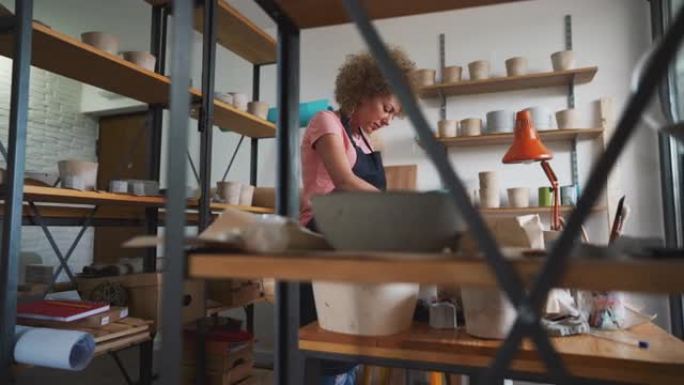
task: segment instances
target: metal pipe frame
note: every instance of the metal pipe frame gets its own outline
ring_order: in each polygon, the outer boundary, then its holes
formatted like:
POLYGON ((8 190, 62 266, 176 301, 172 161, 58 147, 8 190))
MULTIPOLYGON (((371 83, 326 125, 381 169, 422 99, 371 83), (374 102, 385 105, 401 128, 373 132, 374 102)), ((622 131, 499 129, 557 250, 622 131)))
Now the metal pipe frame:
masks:
POLYGON ((22 210, 29 100, 29 89, 32 37, 33 0, 15 0, 14 37, 10 107, 7 170, 7 182, 5 215, 3 219, 0 261, 0 339, 0 384, 9 384, 12 379, 13 348, 16 318, 18 268, 21 238, 22 210))
MULTIPOLYGON (((257 186, 258 182, 258 150, 259 138, 251 138, 250 157, 250 184, 256 186, 257 186)), ((261 69, 261 65, 255 64, 253 68, 252 100, 257 102, 260 98, 260 91, 261 69)))
POLYGON ((162 385, 180 385, 182 377, 182 324, 181 317, 183 292, 182 285, 185 268, 184 238, 185 222, 185 193, 186 177, 185 172, 177 172, 186 169, 185 157, 177 156, 187 148, 187 132, 190 113, 190 96, 188 92, 190 81, 190 55, 187 54, 192 46, 192 2, 185 0, 172 0, 174 18, 171 45, 172 52, 171 61, 170 113, 169 133, 167 137, 167 149, 168 153, 166 219, 164 246, 166 261, 163 274, 162 301, 163 321, 161 328, 163 346, 160 359, 160 367, 165 369, 160 374, 159 380, 162 385))
POLYGON ((217 0, 203 0, 204 5, 203 9, 204 15, 203 33, 202 84, 202 100, 199 119, 200 143, 200 181, 199 218, 198 229, 200 233, 208 226, 212 218, 210 208, 212 144, 214 106, 215 71, 216 57, 216 18, 217 0))

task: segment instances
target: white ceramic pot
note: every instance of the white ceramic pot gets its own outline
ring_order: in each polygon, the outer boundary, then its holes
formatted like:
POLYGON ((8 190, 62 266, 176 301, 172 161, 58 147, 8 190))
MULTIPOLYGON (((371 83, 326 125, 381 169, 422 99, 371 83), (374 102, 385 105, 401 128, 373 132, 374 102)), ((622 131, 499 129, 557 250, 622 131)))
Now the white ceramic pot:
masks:
POLYGON ((527 70, 528 64, 527 59, 523 57, 514 57, 506 60, 505 63, 508 77, 515 76, 521 76, 527 74, 527 70))
POLYGON ((150 71, 154 71, 155 67, 156 57, 150 53, 145 51, 126 51, 122 53, 125 60, 137 65, 150 71))
POLYGON ((490 74, 490 65, 488 61, 482 60, 477 60, 479 61, 474 61, 468 64, 470 80, 480 80, 489 78, 490 74))
POLYGON ((442 83, 453 83, 458 82, 462 80, 462 66, 449 66, 445 67, 442 76, 442 83))
POLYGON ((555 113, 557 124, 559 129, 567 129, 576 128, 579 126, 578 121, 578 115, 577 110, 573 109, 567 109, 559 111, 555 113))
POLYGON ((253 201, 253 197, 255 189, 255 186, 254 186, 247 184, 243 184, 241 187, 239 200, 239 204, 243 206, 251 206, 253 201))
POLYGON ((499 185, 498 176, 495 171, 484 171, 478 173, 479 183, 480 189, 494 189, 499 190, 499 185))
POLYGON ((440 138, 447 138, 456 137, 458 132, 458 121, 454 120, 442 120, 438 122, 438 134, 440 138))
POLYGON ((247 108, 249 100, 246 94, 237 92, 233 93, 231 93, 231 94, 233 98, 233 107, 241 111, 247 111, 247 108))
POLYGON ((525 187, 517 187, 513 188, 509 188, 507 189, 509 204, 510 207, 517 208, 525 208, 529 207, 529 203, 530 193, 529 188, 525 187))
POLYGON ((575 206, 577 202, 577 187, 574 185, 569 185, 565 186, 560 187, 561 204, 565 206, 575 206))
POLYGON ((234 205, 238 205, 240 203, 240 199, 242 184, 238 182, 227 181, 229 182, 217 182, 217 188, 216 192, 219 198, 224 202, 228 204, 234 205))
POLYGON ((525 109, 531 112, 534 126, 537 130, 548 130, 553 129, 553 115, 550 109, 546 107, 542 106, 536 106, 525 109))
POLYGON ((476 136, 481 135, 482 131, 482 120, 478 118, 469 118, 467 119, 461 120, 460 124, 461 128, 461 135, 466 136, 476 136))
POLYGON ((563 51, 559 51, 552 54, 551 57, 553 69, 555 71, 564 71, 576 68, 576 61, 574 52, 571 50, 565 50, 563 51))
POLYGON ((259 101, 253 101, 248 103, 247 107, 247 111, 252 114, 262 119, 266 120, 268 114, 269 106, 267 103, 259 101))
POLYGON ((471 335, 479 338, 496 339, 501 339, 505 338, 513 325, 517 315, 515 309, 503 293, 496 289, 477 287, 461 287, 466 332, 471 335))
POLYGON ((81 34, 81 38, 82 42, 109 53, 115 55, 119 52, 119 41, 118 37, 108 33, 99 31, 92 31, 90 32, 86 32, 81 34))
POLYGON ((411 324, 419 290, 419 284, 352 284, 346 283, 313 281, 314 296, 319 324, 325 330, 345 334, 371 336, 384 336, 398 333, 409 328, 411 324))
POLYGON ((495 111, 491 111, 486 114, 486 133, 498 133, 513 132, 515 124, 515 112, 511 110, 497 110, 495 111))
POLYGON ((218 99, 222 102, 232 106, 234 102, 233 94, 231 93, 226 93, 222 92, 220 93, 216 93, 215 96, 218 99))
POLYGON ((485 208, 499 208, 501 205, 501 201, 498 188, 482 188, 479 190, 480 202, 480 207, 485 208))
POLYGON ((109 186, 109 191, 113 193, 128 193, 128 181, 124 180, 111 180, 109 186))
POLYGON ((418 69, 410 73, 410 77, 412 81, 416 87, 424 87, 434 85, 435 81, 436 71, 432 69, 418 69))
POLYGON ((97 179, 98 163, 78 160, 63 160, 58 162, 58 168, 60 177, 62 180, 62 185, 65 187, 75 188, 81 190, 96 190, 97 179))

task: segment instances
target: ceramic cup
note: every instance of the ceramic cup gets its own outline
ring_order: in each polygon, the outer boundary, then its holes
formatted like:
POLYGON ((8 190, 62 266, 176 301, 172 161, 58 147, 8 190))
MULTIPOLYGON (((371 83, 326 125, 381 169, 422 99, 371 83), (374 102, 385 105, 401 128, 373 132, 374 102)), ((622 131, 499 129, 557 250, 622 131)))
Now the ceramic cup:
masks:
POLYGON ((479 61, 474 61, 468 64, 470 80, 480 80, 489 78, 490 74, 490 66, 488 61, 482 60, 477 60, 479 61))
POLYGON ((513 188, 509 188, 507 189, 509 204, 510 207, 517 208, 525 208, 529 207, 529 188, 525 187, 517 187, 513 188))
POLYGON ((248 106, 248 102, 249 100, 246 94, 237 92, 231 92, 233 93, 229 93, 233 96, 233 107, 241 111, 247 111, 248 106))
POLYGON ((224 103, 231 105, 233 105, 234 101, 233 95, 232 93, 228 93, 220 92, 222 93, 217 93, 215 94, 216 98, 223 102, 224 103))
POLYGON ((243 206, 251 206, 253 202, 253 197, 255 189, 255 186, 254 186, 247 184, 243 184, 241 187, 239 200, 239 204, 243 206))
POLYGON ((495 190, 499 190, 498 174, 494 171, 485 171, 478 173, 480 190, 489 189, 495 190))
POLYGON ((95 190, 97 182, 98 164, 97 162, 93 162, 78 160, 62 160, 58 162, 58 169, 60 177, 62 181, 62 186, 65 187, 75 188, 81 190, 95 190), (71 179, 73 183, 68 182, 70 177, 76 177, 71 179), (80 186, 78 188, 73 186, 80 186))
POLYGON ((97 31, 92 31, 90 32, 86 32, 81 34, 81 39, 84 43, 114 55, 118 54, 119 48, 119 39, 115 36, 111 34, 105 32, 97 31))
POLYGON ((552 195, 553 197, 552 188, 550 187, 539 187, 538 192, 538 206, 541 207, 549 207, 553 206, 553 200, 552 195))
POLYGON ((438 134, 440 138, 449 138, 457 136, 458 128, 458 121, 454 120, 442 120, 438 122, 438 134))
POLYGON ((479 190, 480 202, 480 207, 485 208, 500 208, 500 197, 498 188, 486 188, 479 190))
POLYGON ((154 71, 156 61, 156 57, 148 52, 144 51, 126 51, 122 53, 125 60, 144 68, 150 71, 154 71))
POLYGON ((435 81, 436 71, 432 69, 417 69, 411 73, 410 77, 417 87, 424 87, 434 85, 435 81))
POLYGON ((555 71, 563 71, 572 69, 576 67, 576 61, 574 53, 572 50, 566 50, 562 51, 559 51, 552 54, 551 57, 553 69, 555 71))
POLYGON ((81 176, 73 175, 66 175, 61 178, 61 184, 63 188, 73 189, 82 191, 86 190, 86 186, 84 180, 81 176))
POLYGON ((575 185, 568 185, 566 186, 562 186, 560 191, 561 195, 561 204, 565 206, 575 206, 577 201, 577 189, 575 185))
POLYGON ((491 111, 486 114, 486 133, 498 133, 513 132, 515 124, 515 112, 511 110, 497 110, 495 111, 491 111))
POLYGON ((466 136, 476 136, 481 135, 482 127, 482 120, 478 118, 467 118, 460 121, 461 131, 461 135, 466 136))
POLYGON ((577 110, 573 109, 564 109, 564 110, 557 111, 555 115, 557 123, 559 129, 565 129, 576 128, 579 126, 578 121, 578 115, 577 110))
POLYGON ((248 103, 247 107, 247 111, 252 114, 262 119, 266 120, 267 118, 269 107, 267 103, 259 101, 253 101, 248 103))
POLYGON ((538 130, 548 130, 553 129, 553 115, 550 109, 546 107, 542 106, 534 106, 526 109, 531 113, 533 120, 534 127, 538 130))
POLYGON ((451 83, 458 82, 462 80, 462 66, 449 66, 444 68, 442 76, 442 83, 451 83))
POLYGON ((527 59, 523 57, 513 57, 506 60, 505 64, 507 72, 507 76, 511 77, 512 76, 519 76, 527 74, 527 70, 528 64, 527 59))
POLYGON ((242 187, 242 183, 229 181, 227 182, 217 182, 217 194, 220 199, 227 204, 236 205, 240 204, 240 199, 242 187))

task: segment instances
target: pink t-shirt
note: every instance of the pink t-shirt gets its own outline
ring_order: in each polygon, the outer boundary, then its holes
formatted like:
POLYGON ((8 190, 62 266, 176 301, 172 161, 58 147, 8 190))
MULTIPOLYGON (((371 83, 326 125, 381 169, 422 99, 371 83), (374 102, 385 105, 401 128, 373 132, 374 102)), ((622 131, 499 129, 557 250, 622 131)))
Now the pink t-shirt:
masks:
MULTIPOLYGON (((334 111, 321 111, 310 120, 303 137, 301 147, 301 154, 303 185, 303 190, 300 205, 300 223, 305 226, 313 217, 311 202, 312 196, 328 194, 334 190, 335 186, 322 160, 314 148, 316 141, 325 135, 339 135, 342 139, 350 169, 355 165, 357 157, 356 150, 350 141, 340 119, 334 111)), ((352 136, 355 144, 366 154, 374 151, 366 145, 362 137, 358 133, 352 136)))

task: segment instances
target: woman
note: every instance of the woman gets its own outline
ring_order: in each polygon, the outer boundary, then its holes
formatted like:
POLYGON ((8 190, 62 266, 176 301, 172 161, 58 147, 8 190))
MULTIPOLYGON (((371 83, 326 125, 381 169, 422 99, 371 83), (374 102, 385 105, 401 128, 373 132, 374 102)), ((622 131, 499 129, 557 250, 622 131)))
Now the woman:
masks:
MULTIPOLYGON (((303 189, 299 223, 313 230, 317 229, 311 206, 311 196, 328 194, 334 191, 383 191, 387 187, 381 154, 373 149, 369 136, 374 132, 390 124, 394 117, 401 115, 401 106, 391 91, 374 58, 368 52, 349 56, 339 70, 335 85, 335 97, 340 107, 339 111, 323 111, 314 116, 307 127, 301 146, 303 189)), ((355 365, 341 362, 321 361, 322 385, 353 385, 355 381, 355 365)), ((301 310, 300 319, 302 326, 316 320, 312 289, 310 284, 302 284, 301 289, 301 310)), ((402 71, 407 74, 416 68, 414 64, 400 49, 392 49, 389 54, 402 71)))

